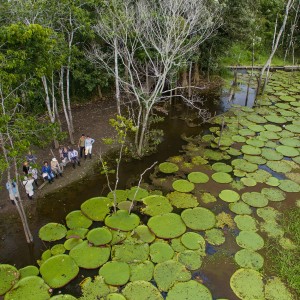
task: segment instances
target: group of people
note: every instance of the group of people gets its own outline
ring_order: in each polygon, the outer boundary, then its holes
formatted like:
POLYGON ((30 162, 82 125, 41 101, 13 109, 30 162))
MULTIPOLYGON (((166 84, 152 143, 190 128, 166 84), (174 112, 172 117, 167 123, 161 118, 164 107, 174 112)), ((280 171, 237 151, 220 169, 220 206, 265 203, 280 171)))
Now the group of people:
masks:
MULTIPOLYGON (((61 145, 59 149, 59 156, 61 160, 61 164, 54 156, 49 165, 48 161, 44 161, 43 165, 41 169, 41 174, 44 180, 52 183, 55 177, 58 178, 58 176, 63 176, 63 170, 67 163, 71 162, 74 169, 76 168, 76 165, 80 166, 80 157, 86 159, 88 155, 91 160, 92 156, 92 147, 95 140, 84 134, 82 134, 78 142, 78 146, 79 152, 75 149, 69 146, 67 147, 61 145)), ((37 158, 30 152, 26 156, 26 160, 23 164, 23 171, 24 177, 22 183, 25 189, 27 195, 29 199, 32 199, 34 194, 34 184, 38 187, 38 175, 39 173, 36 167, 36 162, 37 158)), ((9 196, 12 203, 19 198, 19 193, 17 185, 15 181, 11 181, 6 183, 6 187, 9 192, 9 196)))

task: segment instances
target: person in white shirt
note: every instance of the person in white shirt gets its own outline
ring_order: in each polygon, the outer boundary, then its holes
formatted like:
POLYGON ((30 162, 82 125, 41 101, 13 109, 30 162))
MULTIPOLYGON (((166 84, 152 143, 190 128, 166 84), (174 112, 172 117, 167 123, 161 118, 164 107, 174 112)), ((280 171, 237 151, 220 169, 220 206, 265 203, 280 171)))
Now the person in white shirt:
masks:
POLYGON ((34 180, 30 174, 27 178, 25 175, 23 182, 22 182, 25 188, 26 193, 29 199, 31 200, 34 193, 33 188, 33 184, 34 180))
POLYGON ((34 180, 35 185, 38 186, 38 181, 37 183, 38 176, 38 172, 36 168, 31 166, 30 165, 28 172, 29 176, 30 174, 34 180))
POLYGON ((92 146, 95 141, 95 140, 91 138, 88 135, 85 140, 85 159, 86 159, 88 154, 89 154, 89 158, 91 159, 92 153, 92 146))
POLYGON ((59 174, 62 178, 62 169, 56 158, 55 157, 53 158, 52 159, 50 164, 52 172, 55 174, 56 178, 57 178, 59 174))
POLYGON ((76 165, 77 162, 78 166, 80 166, 80 162, 78 156, 78 151, 74 149, 70 148, 69 147, 68 153, 68 157, 72 164, 73 164, 73 168, 75 169, 76 165))

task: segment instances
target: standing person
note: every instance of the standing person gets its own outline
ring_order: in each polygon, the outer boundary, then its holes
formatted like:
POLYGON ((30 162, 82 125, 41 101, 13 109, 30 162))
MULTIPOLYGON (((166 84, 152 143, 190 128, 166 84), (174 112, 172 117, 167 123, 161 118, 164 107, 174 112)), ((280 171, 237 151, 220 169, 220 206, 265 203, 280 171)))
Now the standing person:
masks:
POLYGON ((80 153, 80 158, 82 158, 84 153, 85 153, 85 142, 86 138, 85 134, 82 134, 82 135, 79 140, 78 142, 78 146, 80 153))
POLYGON ((38 181, 37 183, 38 176, 38 172, 36 168, 35 167, 31 167, 30 165, 29 169, 28 174, 31 175, 34 180, 36 186, 38 186, 38 181))
POLYGON ((47 179, 49 183, 51 183, 55 180, 52 179, 54 179, 54 175, 51 170, 51 167, 49 166, 47 161, 45 161, 43 166, 42 169, 42 176, 46 181, 47 179))
POLYGON ((80 166, 80 162, 78 156, 78 151, 74 150, 76 149, 69 148, 69 160, 72 162, 74 170, 76 166, 76 164, 77 162, 78 166, 80 166))
POLYGON ((15 200, 18 201, 19 195, 19 194, 16 182, 13 179, 10 184, 9 180, 6 184, 6 189, 7 189, 9 193, 9 197, 11 201, 12 204, 15 205, 15 200))
POLYGON ((92 153, 92 146, 95 141, 95 140, 91 138, 88 135, 85 140, 85 159, 86 159, 88 154, 89 154, 89 158, 91 159, 92 153))
POLYGON ((62 171, 61 167, 58 162, 56 158, 52 158, 51 163, 50 162, 52 172, 55 174, 56 178, 57 178, 59 174, 62 178, 63 174, 62 176, 62 171))
POLYGON ((25 176, 27 176, 29 172, 29 166, 28 161, 25 161, 23 164, 23 172, 25 176))
POLYGON ((33 188, 33 184, 34 180, 30 174, 28 178, 25 175, 23 182, 22 182, 25 188, 26 193, 29 199, 32 200, 32 197, 34 193, 33 188))

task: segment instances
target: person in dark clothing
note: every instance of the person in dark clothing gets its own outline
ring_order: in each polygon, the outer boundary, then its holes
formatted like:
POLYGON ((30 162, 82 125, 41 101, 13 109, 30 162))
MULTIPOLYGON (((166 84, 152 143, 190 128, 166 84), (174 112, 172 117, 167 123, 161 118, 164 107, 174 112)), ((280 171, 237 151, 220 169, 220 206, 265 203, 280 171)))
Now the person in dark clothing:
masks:
POLYGON ((29 172, 29 164, 26 160, 23 164, 23 171, 24 175, 26 175, 27 176, 29 172))
POLYGON ((82 158, 85 152, 85 140, 86 138, 85 134, 82 134, 82 135, 79 140, 78 142, 78 146, 80 154, 80 158, 82 158))

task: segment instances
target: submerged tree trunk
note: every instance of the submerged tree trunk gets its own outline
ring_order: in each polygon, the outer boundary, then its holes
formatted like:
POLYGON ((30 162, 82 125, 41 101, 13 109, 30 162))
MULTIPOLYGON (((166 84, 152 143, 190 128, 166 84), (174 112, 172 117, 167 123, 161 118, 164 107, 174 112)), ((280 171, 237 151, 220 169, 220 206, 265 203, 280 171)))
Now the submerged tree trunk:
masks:
POLYGON ((197 60, 194 65, 193 81, 196 86, 198 86, 200 83, 200 79, 199 64, 197 60))

